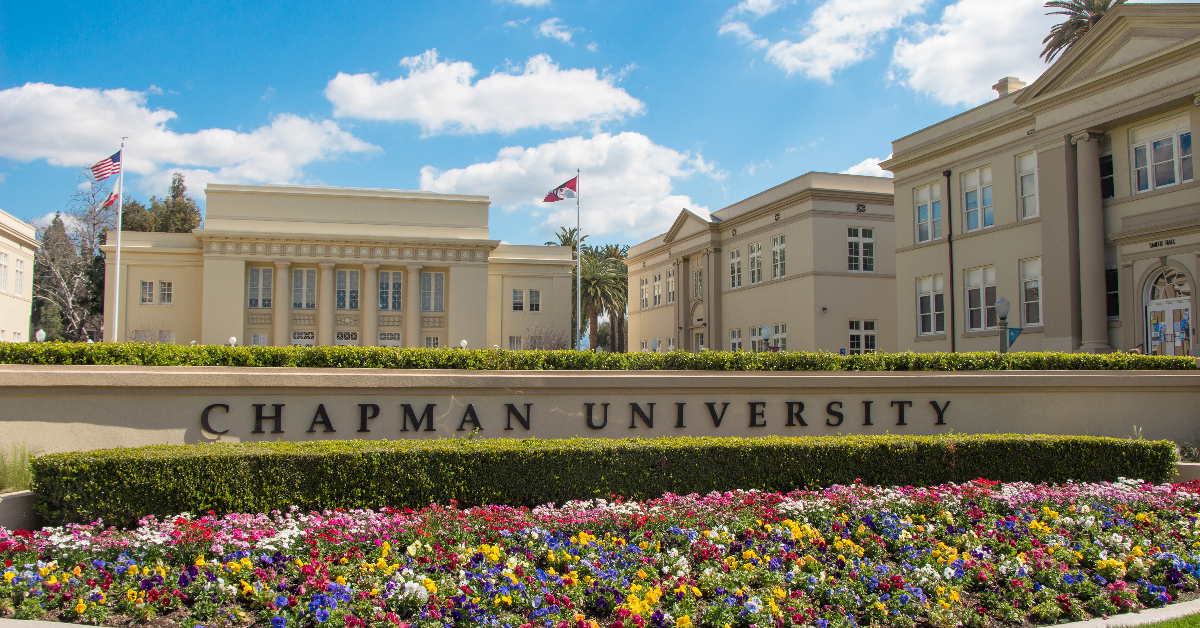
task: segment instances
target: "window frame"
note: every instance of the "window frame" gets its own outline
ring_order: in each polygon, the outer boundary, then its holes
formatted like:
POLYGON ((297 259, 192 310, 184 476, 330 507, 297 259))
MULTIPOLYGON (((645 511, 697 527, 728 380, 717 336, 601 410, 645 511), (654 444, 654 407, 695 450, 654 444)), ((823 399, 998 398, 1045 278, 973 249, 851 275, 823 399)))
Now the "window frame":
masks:
POLYGON ((173 304, 173 281, 166 281, 160 280, 158 283, 158 304, 169 306, 173 304))
POLYGON ((523 340, 523 336, 508 336, 508 350, 522 350, 523 340))
POLYGON ((960 178, 962 217, 962 233, 971 233, 994 227, 994 181, 992 177, 992 169, 990 165, 986 165, 961 173, 960 178), (979 226, 970 229, 971 214, 978 211, 979 226), (972 193, 976 194, 976 207, 971 209, 969 200, 972 193), (973 175, 977 177, 975 185, 968 188, 967 179, 973 175), (991 203, 984 204, 985 197, 991 203))
POLYGON ((944 275, 940 273, 916 278, 917 310, 917 336, 936 336, 945 334, 945 286, 944 275), (929 311, 925 313, 922 302, 922 298, 928 298, 929 311), (928 281, 928 291, 923 291, 922 281, 928 281), (929 331, 925 331, 925 322, 927 318, 929 323, 929 331))
POLYGON ((914 235, 915 243, 920 244, 940 240, 943 236, 943 220, 940 193, 940 183, 936 182, 913 188, 915 230, 914 235), (922 207, 926 208, 926 219, 921 221, 921 214, 922 207), (922 191, 927 191, 928 197, 922 202, 922 191), (926 226, 926 237, 922 238, 922 226, 926 226))
POLYGON ((1187 129, 1177 127, 1173 129, 1146 136, 1130 144, 1130 176, 1131 190, 1133 194, 1146 193, 1194 181, 1194 146, 1192 142, 1190 124, 1187 129), (1164 161, 1156 161, 1155 144, 1169 139, 1171 140, 1172 157, 1171 157, 1173 181, 1162 185, 1157 184, 1157 165, 1168 163, 1164 161), (1137 161, 1138 149, 1145 149, 1147 164, 1138 168, 1137 161), (1146 170, 1147 188, 1141 188, 1138 179, 1138 170, 1146 170), (1190 169, 1192 176, 1186 179, 1185 169, 1190 169), (1184 156, 1185 135, 1188 153, 1184 156))
POLYGON ((1040 209, 1038 189, 1037 151, 1031 151, 1015 157, 1017 205, 1017 220, 1029 220, 1040 216, 1040 209), (1033 190, 1030 194, 1025 186, 1025 177, 1031 177, 1033 190), (1022 168, 1022 161, 1026 158, 1032 159, 1032 168, 1022 168), (1027 212, 1029 199, 1032 199, 1033 209, 1032 213, 1027 212))
POLYGON ((1117 267, 1106 267, 1105 271, 1106 279, 1106 311, 1107 317, 1111 320, 1120 320, 1120 269, 1117 267), (1110 276, 1112 278, 1111 287, 1109 283, 1110 276), (1115 308, 1111 307, 1115 304, 1115 308))
POLYGON ((1107 200, 1115 197, 1115 163, 1112 151, 1099 155, 1100 165, 1100 170, 1101 192, 1102 200, 1107 200), (1105 175, 1105 170, 1106 160, 1109 173, 1105 175))
POLYGON ((541 290, 530 289, 528 292, 527 312, 533 314, 540 313, 540 294, 541 290))
POLYGON ((763 273, 762 242, 755 242, 748 245, 748 255, 749 265, 750 285, 756 285, 763 282, 763 273))
POLYGON ((772 335, 769 341, 771 347, 778 347, 778 351, 787 351, 787 323, 776 323, 772 325, 772 335))
POLYGON ((14 278, 14 290, 13 294, 17 296, 23 296, 24 260, 18 257, 15 261, 14 278))
POLYGON ((7 292, 8 290, 8 255, 4 252, 0 252, 0 293, 7 292))
POLYGON ((861 355, 874 354, 879 352, 877 341, 877 321, 866 319, 850 319, 848 323, 848 330, 849 342, 847 350, 847 355, 861 355))
POLYGON ((155 302, 155 292, 156 286, 154 280, 148 281, 142 280, 140 283, 140 305, 153 305, 155 302))
POLYGON ((247 309, 273 309, 274 268, 263 266, 250 266, 247 272, 247 309))
POLYGON ((525 291, 522 289, 512 289, 512 312, 525 312, 525 297, 524 299, 525 291))
POLYGON ((292 274, 292 310, 315 310, 317 305, 317 269, 303 268, 295 268, 292 274), (296 286, 298 278, 300 285, 296 286))
POLYGON ((779 279, 786 276, 786 247, 785 234, 779 234, 772 237, 772 279, 779 279))
POLYGON ((730 329, 730 351, 737 351, 743 349, 742 335, 742 331, 739 327, 735 329, 730 329))
POLYGON ((692 299, 703 299, 703 269, 696 269, 692 271, 693 287, 692 299))
POLYGON ((640 309, 644 310, 649 308, 649 277, 641 277, 639 280, 639 292, 640 300, 639 298, 640 309))
POLYGON ((874 235, 875 227, 847 227, 847 247, 848 259, 847 268, 849 272, 862 273, 875 273, 875 241, 874 235), (869 232, 871 236, 861 235, 865 232, 869 232))
POLYGON ((652 307, 659 307, 662 303, 662 278, 661 273, 654 273, 652 277, 652 307))
POLYGON ((360 307, 361 274, 359 270, 353 269, 340 269, 335 272, 335 310, 350 311, 358 311, 360 307))
POLYGON ((1043 306, 1044 300, 1043 283, 1041 267, 1042 261, 1041 257, 1023 259, 1019 261, 1018 268, 1020 285, 1019 290, 1021 305, 1020 315, 1022 327, 1044 327, 1044 311, 1043 306), (1030 322, 1029 305, 1036 302, 1037 312, 1037 322, 1030 322), (1032 281, 1036 283, 1033 289, 1036 290, 1037 300, 1029 300, 1029 288, 1028 283, 1032 281), (1027 266, 1032 266, 1035 262, 1037 266, 1036 276, 1029 275, 1026 270, 1027 266))
POLYGON ((993 331, 998 329, 998 320, 995 313, 995 306, 997 295, 994 264, 964 270, 964 314, 966 331, 973 332, 993 331), (971 307, 970 294, 972 290, 979 290, 979 307, 971 307), (979 310, 981 327, 972 327, 971 315, 973 310, 979 310), (980 282, 978 286, 971 286, 971 275, 975 272, 979 272, 980 282), (988 305, 988 288, 991 289, 991 303, 988 305), (989 271, 991 275, 991 283, 987 283, 989 271))
MULTIPOLYGON (((445 280, 443 272, 421 272, 421 285, 422 295, 421 312, 445 312, 444 302, 445 280)), ((436 342, 438 337, 432 337, 436 342)))
POLYGON ((674 269, 667 269, 666 275, 667 293, 667 303, 670 304, 675 302, 676 290, 676 285, 674 269))
POLYGON ((403 293, 404 271, 381 270, 378 275, 379 291, 378 310, 383 311, 403 311, 403 293))
POLYGON ((729 268, 730 272, 729 277, 730 281, 729 286, 730 290, 742 287, 742 271, 741 254, 739 248, 734 248, 729 250, 729 268))

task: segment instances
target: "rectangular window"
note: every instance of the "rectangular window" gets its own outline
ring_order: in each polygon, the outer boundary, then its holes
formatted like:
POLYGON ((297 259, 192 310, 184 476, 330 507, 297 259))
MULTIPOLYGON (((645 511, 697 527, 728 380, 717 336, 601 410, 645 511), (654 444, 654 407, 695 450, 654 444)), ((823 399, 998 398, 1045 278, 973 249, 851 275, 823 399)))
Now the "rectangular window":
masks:
POLYGON ((765 343, 762 337, 762 327, 755 325, 750 328, 750 352, 761 352, 765 350, 765 343))
POLYGON ((786 273, 786 261, 785 236, 781 234, 772 238, 772 278, 776 279, 784 277, 786 273))
POLYGON ((24 260, 18 259, 15 260, 14 281, 14 294, 18 296, 22 296, 23 290, 24 260))
POLYGON ((402 287, 403 271, 379 271, 379 310, 397 311, 401 310, 402 300, 402 287))
POLYGON ((643 277, 639 279, 640 299, 640 309, 646 309, 649 307, 648 282, 648 278, 643 277))
POLYGON ((874 272, 874 228, 867 228, 849 227, 847 231, 848 245, 848 270, 856 272, 874 272))
POLYGON ((1023 318, 1023 326, 1035 326, 1042 325, 1041 296, 1040 290, 1041 270, 1041 258, 1020 261, 1022 310, 1023 318))
POLYGON ((917 279, 917 290, 919 322, 918 335, 932 335, 943 334, 945 330, 945 314, 943 284, 943 274, 921 277, 917 279))
POLYGON ((993 266, 965 270, 965 295, 967 315, 967 331, 979 331, 997 328, 997 320, 995 310, 996 295, 995 278, 995 270, 993 266))
MULTIPOLYGON (((151 330, 133 330, 133 342, 148 343, 155 341, 155 333, 151 330)), ((14 341, 16 335, 14 332, 14 341)))
POLYGON ((666 274, 667 278, 666 280, 667 288, 667 303, 674 303, 676 292, 674 269, 669 269, 666 274))
POLYGON ((359 346, 359 332, 355 331, 336 331, 334 341, 335 346, 359 346))
POLYGON ((692 272, 693 280, 693 289, 692 298, 697 298, 695 299, 703 298, 703 277, 702 270, 696 270, 692 272))
POLYGON ((674 338, 668 338, 666 343, 667 349, 668 352, 673 351, 675 347, 674 338))
POLYGON ((787 326, 783 323, 773 325, 770 341, 773 347, 777 347, 779 351, 787 351, 787 326))
POLYGON ((272 300, 273 268, 250 267, 249 271, 248 286, 248 308, 272 308, 272 300))
POLYGON ((21 342, 21 333, 19 332, 14 331, 13 333, 12 331, 12 342, 21 342))
POLYGON ((159 305, 168 305, 172 304, 173 292, 173 283, 169 281, 159 281, 159 305))
POLYGON ((916 242, 921 243, 942 238, 942 216, 940 198, 940 184, 935 183, 914 189, 914 196, 916 211, 916 242))
POLYGON ((315 331, 292 331, 292 340, 291 344, 294 346, 308 346, 310 347, 315 345, 315 331))
POLYGON ((1170 121, 1134 131, 1132 144, 1134 192, 1144 192, 1193 180, 1194 174, 1191 135, 1186 116, 1170 121))
POLYGON ((749 261, 749 274, 750 284, 752 285, 763 282, 763 271, 762 248, 761 242, 757 242, 749 245, 748 255, 749 261))
POLYGON ((662 304, 662 292, 661 273, 657 273, 653 275, 652 288, 652 300, 653 306, 658 306, 662 304))
POLYGON ((292 309, 316 309, 317 273, 316 269, 293 269, 293 284, 292 309))
POLYGON ((514 289, 513 291, 512 311, 524 311, 524 290, 514 289))
POLYGON ((355 310, 359 309, 359 287, 360 271, 356 270, 338 270, 336 273, 335 305, 336 309, 345 310, 355 310))
POLYGON ((141 281, 140 304, 154 304, 154 294, 155 286, 153 281, 141 281))
POLYGON ((1101 183, 1102 199, 1109 199, 1115 197, 1115 186, 1113 156, 1110 154, 1100 156, 1100 165, 1101 183))
POLYGON ((251 334, 251 346, 268 346, 267 334, 251 334))
POLYGON ((540 312, 540 290, 529 290, 529 307, 528 311, 532 313, 540 312))
POLYGON ((158 342, 163 343, 175 343, 175 332, 171 331, 158 331, 158 342))
POLYGON ((640 341, 640 351, 644 352, 648 351, 648 347, 649 347, 648 341, 644 340, 640 341))
POLYGON ((729 253, 729 259, 730 265, 729 288, 733 289, 741 287, 742 283, 742 269, 740 249, 731 249, 729 253))
POLYGON ((1107 311, 1108 318, 1120 318, 1119 290, 1119 277, 1117 268, 1108 268, 1105 272, 1107 311))
POLYGON ((742 329, 730 329, 730 351, 737 351, 743 349, 742 338, 742 329))
POLYGON ((4 253, 0 253, 0 292, 7 292, 8 288, 7 282, 8 272, 8 256, 4 253))
POLYGON ((508 350, 521 350, 522 346, 522 336, 508 336, 508 350))
POLYGON ((1037 170, 1036 151, 1016 157, 1017 171, 1018 199, 1018 213, 1021 220, 1035 217, 1039 215, 1037 192, 1037 170))
POLYGON ((851 320, 849 323, 849 349, 848 353, 851 355, 872 354, 877 352, 876 333, 876 321, 866 320, 851 320))
MULTIPOLYGON (((444 311, 444 273, 438 272, 435 273, 427 272, 421 274, 422 288, 422 311, 432 311, 439 312, 444 311)), ((432 337, 426 337, 427 341, 432 337)))
POLYGON ((403 347, 402 336, 401 332, 378 332, 378 346, 396 348, 403 347))
POLYGON ((979 229, 994 226, 991 167, 984 167, 962 174, 964 225, 964 232, 974 231, 979 229))
POLYGON ((425 348, 440 348, 440 338, 437 336, 425 336, 425 348))

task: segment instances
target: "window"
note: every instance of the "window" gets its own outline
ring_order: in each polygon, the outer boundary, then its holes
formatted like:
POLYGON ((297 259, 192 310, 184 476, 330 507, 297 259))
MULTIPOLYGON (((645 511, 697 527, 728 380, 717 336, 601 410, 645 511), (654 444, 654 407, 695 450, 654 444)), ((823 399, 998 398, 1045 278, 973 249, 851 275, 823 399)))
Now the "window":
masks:
POLYGON ((918 335, 932 335, 943 334, 945 330, 945 314, 943 284, 943 274, 917 278, 917 287, 919 323, 918 335))
POLYGON ((1040 258, 1020 261, 1022 310, 1023 318, 1023 326, 1037 326, 1042 325, 1041 316, 1041 296, 1040 292, 1041 264, 1040 258))
POLYGON ((308 346, 310 347, 315 345, 315 331, 292 331, 292 340, 291 344, 294 346, 308 346))
MULTIPOLYGON (((146 343, 154 342, 156 336, 152 330, 133 330, 133 342, 146 343)), ((16 335, 14 333, 14 341, 16 335)))
POLYGON ((662 294, 661 273, 657 273, 653 275, 652 290, 652 300, 653 306, 658 306, 662 304, 662 294))
POLYGON ((268 346, 267 334, 251 334, 251 346, 268 346))
POLYGON ((995 309, 996 295, 994 267, 988 266, 965 271, 966 281, 967 331, 979 331, 987 329, 995 329, 997 325, 995 309))
MULTIPOLYGON (((426 272, 421 274, 422 278, 422 311, 432 311, 439 312, 444 311, 444 273, 438 272, 426 272)), ((427 342, 432 338, 437 341, 436 337, 426 337, 427 342)))
POLYGON ((514 289, 513 294, 512 311, 524 311, 524 290, 514 289))
POLYGON ((772 279, 782 278, 786 273, 786 263, 785 236, 782 234, 772 237, 772 279))
POLYGON ((1036 151, 1016 157, 1018 194, 1018 214, 1020 219, 1026 219, 1035 217, 1039 215, 1037 195, 1037 172, 1036 151))
POLYGON ((1134 130, 1132 144, 1133 187, 1135 192, 1143 192, 1193 180, 1192 143, 1188 116, 1181 116, 1170 120, 1134 130))
POLYGON ((440 338, 437 336, 425 336, 425 348, 439 348, 440 344, 440 338))
POLYGON ((640 341, 640 351, 644 352, 648 351, 648 341, 644 340, 640 341))
POLYGON ((140 303, 143 304, 154 304, 154 294, 155 286, 153 281, 141 281, 140 303))
POLYGON ((703 297, 703 275, 702 270, 695 270, 692 272, 693 280, 693 289, 692 298, 698 299, 703 297))
POLYGON ((730 329, 730 351, 737 351, 743 349, 742 337, 742 333, 741 329, 730 329))
POLYGON ((761 352, 765 350, 765 342, 762 336, 762 328, 756 325, 750 328, 750 345, 751 343, 750 351, 755 352, 761 352))
POLYGON ((540 312, 540 290, 529 290, 529 296, 528 311, 532 313, 540 312))
POLYGON ((403 346, 402 339, 402 334, 399 332, 378 332, 378 346, 383 347, 392 347, 394 348, 403 346))
POLYGON ((8 256, 4 253, 0 253, 0 292, 6 292, 8 289, 7 283, 8 269, 8 256))
POLYGON ((508 350, 521 350, 522 346, 522 336, 508 336, 508 350))
POLYGON ((15 261, 14 280, 14 294, 18 296, 22 296, 23 290, 24 260, 18 259, 15 261))
POLYGON ((648 278, 643 277, 639 279, 640 299, 640 305, 641 309, 646 309, 649 307, 648 286, 648 278))
POLYGON ((752 285, 763 282, 763 271, 762 246, 760 242, 749 244, 748 256, 749 260, 749 272, 750 284, 752 285))
POLYGON ((787 351, 787 341, 786 337, 787 331, 787 326, 783 323, 773 325, 772 330, 772 335, 770 339, 771 345, 778 348, 779 351, 787 351))
POLYGON ((962 186, 964 197, 964 232, 974 231, 983 228, 990 227, 994 224, 991 171, 991 167, 984 167, 962 174, 962 186))
POLYGON ((359 332, 355 331, 336 331, 334 342, 335 346, 358 346, 359 342, 359 332))
POLYGON ((697 347, 698 351, 704 351, 706 347, 705 346, 705 334, 703 333, 696 334, 697 340, 697 347))
POLYGON ((1119 290, 1118 268, 1108 268, 1105 272, 1107 311, 1108 318, 1120 318, 1119 290))
POLYGON ((2 342, 4 341, 5 331, 6 330, 0 329, 0 342, 2 342))
POLYGON ((159 305, 169 305, 172 303, 173 289, 173 282, 167 281, 159 281, 159 305))
POLYGON ((741 287, 742 283, 742 269, 740 249, 731 249, 729 253, 730 272, 729 281, 729 288, 733 289, 741 287))
POLYGON ((848 243, 848 270, 858 272, 874 272, 874 246, 873 229, 867 228, 849 227, 847 231, 848 243))
POLYGON ((667 303, 674 303, 676 291, 675 286, 675 276, 673 268, 666 271, 667 297, 667 303))
POLYGON ((1115 186, 1113 156, 1110 154, 1100 156, 1100 165, 1101 183, 1102 199, 1109 199, 1115 197, 1115 186))
POLYGON ((675 347, 674 338, 668 338, 666 343, 667 349, 668 352, 673 351, 675 347))
POLYGON ((335 304, 336 309, 343 310, 355 310, 359 309, 359 271, 355 270, 338 270, 336 273, 335 304))
POLYGON ((248 308, 272 308, 272 290, 273 268, 250 267, 249 271, 248 288, 248 308))
POLYGON ((848 353, 851 355, 872 354, 877 352, 875 325, 876 321, 866 320, 851 320, 849 323, 849 349, 848 353))
POLYGON ((379 274, 379 310, 401 311, 402 307, 402 298, 403 292, 402 287, 403 271, 381 271, 379 274))
POLYGON ((917 232, 917 243, 921 243, 942 238, 942 216, 940 198, 940 184, 931 184, 914 189, 916 210, 917 232))
POLYGON ((293 301, 292 305, 293 309, 316 309, 316 301, 317 271, 314 269, 295 269, 293 272, 293 301))
POLYGON ((21 333, 19 332, 14 331, 13 333, 12 331, 12 342, 21 342, 21 333))

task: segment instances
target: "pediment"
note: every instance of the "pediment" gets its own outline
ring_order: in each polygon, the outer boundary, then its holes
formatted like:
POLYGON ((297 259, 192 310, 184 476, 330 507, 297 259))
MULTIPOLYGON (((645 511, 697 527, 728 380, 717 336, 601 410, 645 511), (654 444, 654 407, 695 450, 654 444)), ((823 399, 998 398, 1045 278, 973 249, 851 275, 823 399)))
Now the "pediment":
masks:
POLYGON ((710 223, 687 209, 683 209, 670 228, 666 233, 664 237, 664 243, 668 244, 678 240, 684 239, 695 234, 708 231, 710 223))

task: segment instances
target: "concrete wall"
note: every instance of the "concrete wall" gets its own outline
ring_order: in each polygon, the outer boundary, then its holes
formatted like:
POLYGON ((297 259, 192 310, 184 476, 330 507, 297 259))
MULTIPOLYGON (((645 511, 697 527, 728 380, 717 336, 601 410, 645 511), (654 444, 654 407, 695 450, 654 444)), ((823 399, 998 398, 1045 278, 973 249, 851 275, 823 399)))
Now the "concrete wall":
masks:
POLYGON ((361 369, 173 368, 81 366, 59 367, 0 365, 0 442, 18 442, 48 452, 168 443, 264 440, 391 439, 463 436, 476 426, 464 419, 470 404, 486 437, 619 437, 697 435, 728 436, 864 434, 1038 433, 1130 437, 1138 426, 1146 439, 1200 439, 1194 408, 1200 407, 1200 372, 989 372, 983 373, 547 372, 394 371, 361 369), (432 403, 433 432, 402 424, 403 404, 409 404, 417 420, 432 403), (380 415, 360 430, 360 404, 378 404, 380 415), (322 404, 335 432, 312 422, 322 404), (281 432, 274 432, 275 404, 282 404, 281 432), (255 434, 256 405, 262 418, 262 434, 255 434), (789 403, 801 412, 789 425, 789 403), (637 416, 631 405, 637 404, 653 425, 637 416), (211 433, 200 421, 207 407, 211 433), (587 423, 588 404, 592 404, 592 429, 587 423))

